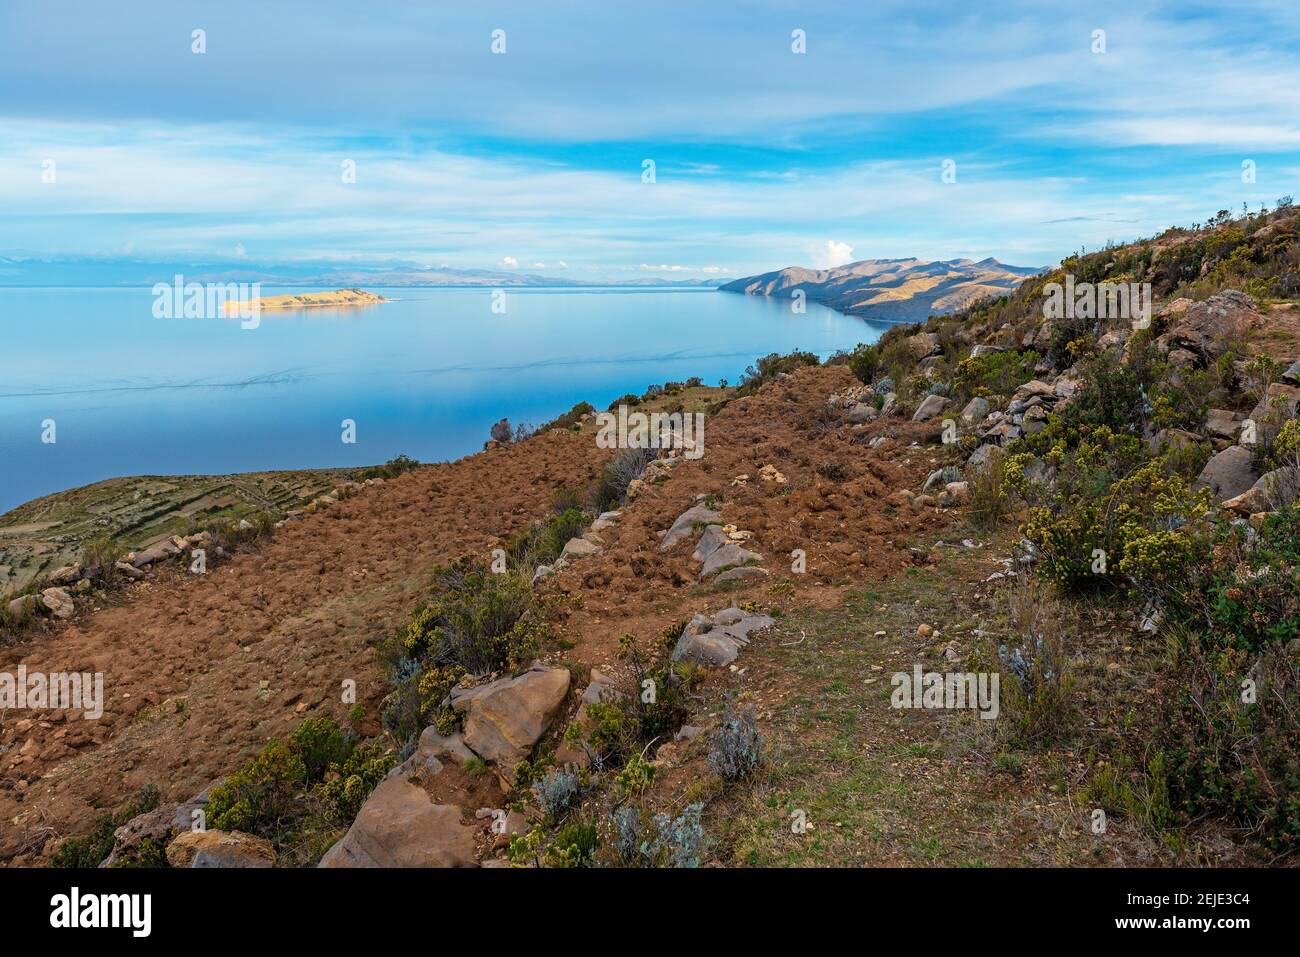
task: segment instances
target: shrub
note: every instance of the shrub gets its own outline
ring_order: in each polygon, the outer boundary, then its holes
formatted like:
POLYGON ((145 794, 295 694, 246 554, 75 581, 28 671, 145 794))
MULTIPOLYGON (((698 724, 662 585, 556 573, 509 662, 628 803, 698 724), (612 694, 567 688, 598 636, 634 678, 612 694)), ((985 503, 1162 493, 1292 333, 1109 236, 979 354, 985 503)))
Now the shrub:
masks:
POLYGON ((402 639, 402 648, 409 659, 440 665, 456 665, 472 673, 489 672, 503 667, 516 668, 525 664, 537 654, 544 625, 534 613, 532 593, 527 581, 515 573, 494 574, 466 558, 435 570, 433 594, 416 614, 402 639))
POLYGON ((87 578, 102 581, 112 581, 117 575, 114 564, 124 555, 124 550, 110 535, 99 535, 88 541, 82 549, 81 562, 87 578))
POLYGON ((641 849, 643 856, 656 861, 663 861, 674 868, 698 868, 707 846, 707 840, 701 821, 703 803, 692 803, 675 819, 665 813, 657 814, 654 819, 655 834, 651 841, 641 849))
MULTIPOLYGON (((1021 533, 1039 550, 1042 574, 1061 584, 1076 588, 1114 580, 1121 572, 1152 588, 1182 574, 1204 549, 1196 525, 1213 501, 1207 490, 1192 493, 1186 481, 1156 460, 1145 461, 1145 447, 1135 435, 1118 435, 1105 425, 1095 428, 1071 450, 1066 443, 1057 444, 1045 458, 1058 469, 1056 488, 1042 504, 1032 506, 1021 533)), ((1009 475, 1014 491, 1032 501, 1044 493, 1024 477, 1025 458, 1014 456, 1009 475)))
POLYGON ((302 759, 286 741, 274 738, 258 754, 211 791, 206 811, 209 825, 217 830, 239 830, 276 840, 292 827, 302 811, 296 797, 307 780, 307 769, 302 759))
POLYGON ((507 418, 503 418, 491 426, 490 431, 490 439, 504 445, 512 442, 514 434, 507 418))
POLYGON ((1063 609, 1045 596, 1037 582, 1027 576, 1018 577, 1008 599, 1009 639, 997 648, 1001 677, 999 690, 1000 728, 1010 742, 1020 747, 1049 748, 1068 741, 1077 728, 1079 712, 1074 683, 1061 632, 1063 609))
POLYGON ((557 511, 546 520, 532 523, 528 528, 514 538, 506 550, 522 573, 530 578, 537 566, 551 563, 559 557, 566 543, 572 538, 582 533, 588 522, 588 515, 580 508, 557 501, 557 511))
POLYGON ((964 359, 959 363, 953 382, 953 391, 960 404, 976 396, 1012 394, 1019 386, 1032 379, 1039 356, 1035 351, 1018 351, 986 353, 977 357, 964 359))
POLYGON ((420 466, 418 461, 404 454, 400 454, 381 465, 368 467, 360 470, 354 476, 356 480, 361 481, 378 478, 389 480, 397 477, 420 466))
POLYGON ((771 353, 757 360, 755 364, 748 366, 734 396, 740 397, 754 394, 765 384, 777 378, 780 374, 792 372, 803 366, 816 366, 820 364, 818 357, 813 353, 796 350, 786 355, 771 353))
POLYGON ((580 401, 567 412, 540 427, 537 431, 544 432, 554 429, 571 430, 577 429, 581 424, 583 416, 595 412, 595 408, 589 402, 580 401))
POLYGON ((1000 448, 991 453, 984 468, 975 469, 968 485, 971 497, 970 516, 972 524, 982 532, 991 532, 1001 525, 1011 511, 1013 496, 1007 481, 1007 456, 1000 448))
POLYGON ((329 767, 332 777, 318 786, 318 794, 324 805, 328 818, 338 824, 349 825, 356 817, 365 801, 373 790, 398 762, 398 756, 380 741, 371 741, 356 746, 342 762, 334 762, 329 767))
POLYGON ((290 747, 302 761, 305 768, 307 783, 314 783, 322 779, 332 764, 341 764, 347 760, 356 746, 356 736, 340 729, 330 716, 308 718, 302 721, 289 737, 290 747))
POLYGON ((648 463, 655 458, 655 451, 651 449, 630 449, 617 451, 605 464, 593 495, 596 510, 601 512, 616 508, 623 500, 632 481, 638 478, 643 474, 648 463))
POLYGON ((533 791, 539 806, 550 819, 555 820, 562 816, 575 802, 580 792, 580 786, 576 775, 568 771, 560 769, 553 769, 533 785, 533 791))
POLYGON ((711 734, 708 756, 709 767, 726 781, 733 781, 749 776, 762 761, 763 738, 757 728, 755 714, 751 707, 738 712, 729 701, 719 728, 711 734))

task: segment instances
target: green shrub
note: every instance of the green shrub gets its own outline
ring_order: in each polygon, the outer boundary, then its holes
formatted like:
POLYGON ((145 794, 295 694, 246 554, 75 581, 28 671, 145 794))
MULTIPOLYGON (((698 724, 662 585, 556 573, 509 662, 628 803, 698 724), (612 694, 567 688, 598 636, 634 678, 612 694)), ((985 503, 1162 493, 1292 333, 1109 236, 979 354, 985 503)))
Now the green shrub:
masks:
POLYGON ((792 372, 803 366, 816 366, 820 364, 819 358, 813 353, 796 350, 786 355, 771 353, 757 360, 755 364, 748 366, 734 396, 740 397, 754 394, 765 384, 776 379, 780 374, 792 372))
POLYGON ((239 830, 276 840, 292 827, 303 811, 297 797, 307 781, 307 769, 302 759, 286 740, 272 739, 258 754, 211 791, 206 811, 209 827, 220 830, 239 830))
POLYGON ((340 729, 330 716, 308 718, 302 721, 289 737, 290 747, 302 761, 306 771, 306 783, 320 782, 332 764, 345 762, 356 746, 356 736, 340 729))
POLYGON ((398 756, 380 741, 372 741, 355 746, 343 761, 332 763, 329 769, 330 775, 317 789, 329 820, 342 825, 350 825, 373 790, 398 762, 398 756))
POLYGON ((1021 385, 1033 379, 1035 366, 1039 360, 1038 353, 1027 351, 993 352, 962 360, 958 365, 953 381, 953 392, 961 405, 974 396, 1008 395, 1021 385))
POLYGON ((580 427, 583 416, 595 412, 595 408, 589 402, 580 401, 567 412, 559 416, 553 420, 539 427, 538 432, 545 432, 553 429, 570 430, 575 430, 580 427))

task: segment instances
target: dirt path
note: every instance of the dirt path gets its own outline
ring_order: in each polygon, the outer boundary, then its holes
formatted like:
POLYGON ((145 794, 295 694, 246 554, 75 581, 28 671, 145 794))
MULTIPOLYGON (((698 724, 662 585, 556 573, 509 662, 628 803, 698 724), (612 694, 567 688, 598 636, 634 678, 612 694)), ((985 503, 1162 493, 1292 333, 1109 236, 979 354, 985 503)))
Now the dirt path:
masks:
POLYGON ((99 813, 150 783, 158 786, 166 799, 184 799, 225 773, 304 714, 327 710, 342 718, 341 681, 352 678, 373 724, 382 692, 370 645, 407 620, 434 565, 466 553, 487 555, 494 542, 547 510, 557 489, 591 482, 605 456, 587 436, 546 435, 526 443, 406 474, 283 527, 255 553, 242 553, 203 576, 185 576, 133 586, 125 603, 85 613, 53 634, 0 651, 0 670, 103 672, 105 705, 103 718, 93 722, 61 712, 7 711, 0 720, 0 858, 29 861, 50 838, 89 831, 99 813))

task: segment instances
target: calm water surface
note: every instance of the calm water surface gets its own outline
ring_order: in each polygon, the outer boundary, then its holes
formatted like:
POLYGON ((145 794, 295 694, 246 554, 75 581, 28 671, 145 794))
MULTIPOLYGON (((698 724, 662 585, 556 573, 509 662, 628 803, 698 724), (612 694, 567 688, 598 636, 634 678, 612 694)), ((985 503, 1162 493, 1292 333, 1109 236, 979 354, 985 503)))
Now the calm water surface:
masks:
MULTIPOLYGON (((809 303, 805 315, 793 315, 787 302, 706 290, 508 289, 505 315, 491 312, 491 289, 372 289, 397 301, 360 309, 319 309, 264 313, 256 330, 227 319, 156 319, 149 288, 0 289, 0 512, 47 493, 120 475, 209 473, 373 464, 403 453, 431 462, 478 451, 496 419, 541 424, 584 399, 603 409, 617 396, 668 380, 737 378, 757 356, 800 348, 822 355, 876 339, 886 328, 809 303), (343 419, 356 421, 356 444, 341 442, 343 419), (55 420, 56 443, 42 443, 42 421, 55 420)), ((263 295, 307 290, 263 288, 263 295)))

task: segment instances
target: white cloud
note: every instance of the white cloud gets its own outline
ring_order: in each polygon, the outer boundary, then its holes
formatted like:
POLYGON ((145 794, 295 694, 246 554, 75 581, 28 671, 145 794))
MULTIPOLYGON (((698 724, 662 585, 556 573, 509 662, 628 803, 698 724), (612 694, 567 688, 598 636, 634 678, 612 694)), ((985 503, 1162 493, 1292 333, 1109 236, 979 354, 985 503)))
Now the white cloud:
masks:
POLYGON ((512 256, 506 256, 500 261, 503 267, 512 269, 517 268, 519 264, 517 259, 512 256))
POLYGON ((835 240, 828 240, 817 252, 815 261, 819 268, 827 269, 847 264, 853 261, 853 255, 854 247, 847 243, 835 240))

